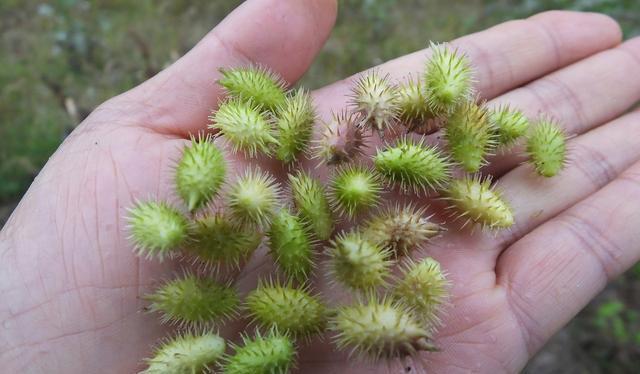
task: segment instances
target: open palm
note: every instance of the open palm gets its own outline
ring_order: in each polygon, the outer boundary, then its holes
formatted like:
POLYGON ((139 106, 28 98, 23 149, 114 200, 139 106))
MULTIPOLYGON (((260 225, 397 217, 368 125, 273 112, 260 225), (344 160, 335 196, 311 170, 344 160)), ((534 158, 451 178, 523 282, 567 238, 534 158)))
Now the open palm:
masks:
MULTIPOLYGON (((627 112, 640 97, 640 39, 621 43, 618 25, 601 15, 551 11, 525 20, 510 22, 452 42, 469 56, 477 70, 477 91, 491 103, 509 102, 535 117, 542 110, 561 120, 575 137, 570 142, 572 161, 558 178, 540 179, 514 154, 497 155, 485 171, 495 177, 517 216, 514 228, 494 235, 447 224, 449 231, 415 256, 434 256, 448 272, 453 285, 451 304, 443 317, 445 325, 435 340, 441 351, 410 360, 381 364, 358 364, 333 351, 326 341, 302 346, 299 363, 302 373, 478 372, 483 373, 518 372, 530 357, 602 289, 607 282, 640 259, 640 114, 627 112)), ((141 369, 140 358, 147 356, 153 342, 166 333, 154 317, 141 312, 146 304, 138 297, 151 289, 154 282, 171 274, 177 264, 142 261, 132 253, 122 217, 135 199, 172 197, 171 169, 189 135, 202 130, 222 91, 215 83, 218 67, 257 64, 268 66, 292 83, 303 74, 328 35, 335 19, 336 1, 252 0, 242 5, 182 59, 146 83, 101 105, 62 145, 38 177, 0 234, 0 366, 9 372, 98 373, 128 373, 141 369)), ((313 95, 322 118, 344 106, 351 79, 318 90, 313 95)), ((419 72, 430 51, 421 51, 381 65, 379 69, 397 79, 419 72)), ((269 272, 269 264, 257 255, 239 276, 239 288, 249 289, 259 274, 269 272)), ((222 333, 240 328, 228 325, 222 333)), ((437 213, 438 203, 429 202, 437 213)), ((317 289, 326 287, 320 279, 317 289)))

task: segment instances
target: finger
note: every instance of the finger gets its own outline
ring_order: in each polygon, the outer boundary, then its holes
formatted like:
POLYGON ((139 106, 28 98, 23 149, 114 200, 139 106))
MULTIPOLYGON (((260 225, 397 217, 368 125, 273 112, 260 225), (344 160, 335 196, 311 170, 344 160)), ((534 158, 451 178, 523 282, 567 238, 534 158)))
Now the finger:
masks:
MULTIPOLYGON (((537 176, 530 165, 523 165, 506 174, 500 181, 498 187, 511 206, 515 217, 515 226, 508 230, 499 231, 495 234, 477 233, 470 238, 468 230, 457 231, 452 229, 444 238, 447 243, 457 243, 454 247, 461 249, 440 248, 437 241, 429 247, 429 251, 448 266, 450 272, 466 277, 477 269, 492 269, 491 273, 474 279, 473 284, 483 288, 493 287, 495 280, 490 277, 497 258, 503 250, 537 227, 601 188, 611 181, 621 172, 640 159, 640 149, 636 141, 640 136, 640 128, 637 124, 640 119, 640 112, 634 112, 608 124, 595 129, 572 140, 570 144, 575 160, 558 176, 548 179, 537 176), (459 259, 474 257, 473 266, 459 259), (471 247, 476 248, 471 254, 467 249, 471 247)), ((454 281, 454 291, 458 291, 458 286, 454 281)))
MULTIPOLYGON (((610 18, 599 14, 559 11, 553 11, 540 14, 525 20, 510 21, 486 30, 454 40, 451 44, 466 54, 475 68, 476 88, 482 98, 491 99, 498 95, 576 61, 617 45, 621 39, 620 27, 610 18)), ((345 107, 350 90, 359 74, 323 88, 314 93, 321 117, 326 118, 345 107)), ((392 80, 402 81, 407 75, 420 76, 426 61, 431 53, 430 48, 392 60, 375 68, 384 74, 389 74, 392 80)), ((371 154, 383 143, 377 136, 371 136, 366 153, 371 154)), ((431 138, 438 143, 441 135, 435 134, 431 138)), ((321 173, 329 170, 320 169, 321 173)))
POLYGON ((572 160, 558 176, 551 178, 538 177, 529 164, 524 164, 506 174, 499 182, 500 189, 504 191, 505 199, 509 201, 513 210, 516 224, 512 229, 498 233, 497 237, 486 238, 494 243, 497 253, 524 236, 536 227, 594 193, 609 183, 623 171, 640 159, 640 148, 637 140, 640 136, 640 111, 636 111, 571 140, 568 145, 572 154, 572 160))
POLYGON ((565 324, 602 290, 608 281, 622 273, 640 259, 640 185, 640 162, 638 162, 605 187, 579 204, 546 223, 516 243, 506 252, 498 264, 498 283, 508 297, 513 314, 525 331, 532 351, 540 347, 551 335, 565 324))
MULTIPOLYGON (((621 171, 640 158, 640 148, 633 142, 634 136, 640 135, 640 128, 634 124, 640 117, 639 113, 634 113, 571 140, 569 145, 572 162, 559 176, 549 179, 538 177, 532 170, 530 165, 523 165, 511 171, 500 179, 499 188, 504 191, 505 199, 511 203, 515 216, 515 226, 509 230, 500 231, 496 235, 478 232, 473 237, 477 247, 485 249, 474 253, 476 263, 494 262, 504 249, 540 224, 573 205, 609 182, 621 171)), ((640 73, 640 66, 630 57, 630 53, 640 53, 640 40, 635 40, 622 46, 598 54, 553 74, 560 83, 555 90, 550 90, 546 97, 555 117, 575 118, 565 122, 583 126, 582 128, 574 128, 575 132, 583 132, 612 116, 623 112, 640 98, 640 79, 625 78, 625 73, 612 72, 602 66, 620 66, 622 71, 640 73), (585 110, 579 115, 574 108, 576 104, 585 110), (565 87, 577 87, 570 96, 565 87), (614 81, 614 87, 607 84, 608 80, 614 81), (581 115, 582 121, 576 118, 581 115)), ((507 101, 516 106, 526 108, 534 114, 541 107, 540 102, 515 99, 507 101)), ((469 236, 468 229, 450 236, 462 241, 469 236)), ((514 155, 505 155, 502 160, 516 165, 523 160, 513 160, 514 155)), ((510 96, 510 92, 497 100, 510 96)), ((524 91, 518 88, 511 93, 524 91)))
MULTIPOLYGON (((612 47, 620 43, 621 35, 619 26, 611 18, 598 14, 561 11, 544 12, 525 20, 510 21, 480 32, 454 40, 451 44, 467 54, 476 70, 477 83, 476 88, 483 98, 489 99, 550 72, 598 52, 612 47)), ((431 51, 426 49, 387 62, 377 67, 383 73, 388 73, 393 80, 400 80, 409 74, 420 75, 431 51)), ((335 83, 317 91, 316 95, 321 112, 327 113, 332 109, 343 108, 346 96, 358 74, 350 78, 335 83)))
MULTIPOLYGON (((537 177, 529 165, 523 165, 506 174, 500 181, 500 187, 504 192, 505 198, 510 202, 514 212, 516 224, 512 229, 498 232, 497 236, 482 234, 474 236, 473 244, 459 245, 466 254, 459 254, 449 251, 443 252, 436 250, 436 255, 444 260, 448 270, 453 274, 464 278, 477 272, 476 265, 483 269, 491 269, 491 275, 496 262, 502 263, 501 252, 511 244, 541 224, 555 216, 601 188, 612 180, 621 172, 640 159, 640 150, 636 140, 640 135, 640 126, 636 126, 640 118, 640 112, 635 112, 591 131, 572 140, 570 145, 574 152, 575 159, 559 176, 549 179, 537 177), (474 256, 473 267, 465 261, 459 260, 464 257, 474 256), (470 254, 467 248, 476 248, 470 254)), ((476 275, 471 282, 460 279, 453 279, 462 284, 472 284, 480 289, 493 288, 496 281, 485 272, 483 277, 476 275)), ((462 241, 468 238, 468 231, 453 233, 453 238, 462 241)), ((462 292, 455 281, 453 292, 462 292)), ((508 249, 503 256, 514 249, 508 249)))
POLYGON ((100 109, 110 111, 115 110, 126 116, 128 124, 147 126, 156 131, 183 136, 204 129, 211 109, 215 107, 222 92, 217 82, 219 67, 242 66, 253 64, 264 66, 279 74, 290 84, 294 83, 307 69, 327 38, 336 18, 336 0, 253 0, 246 2, 235 10, 207 35, 190 51, 171 66, 143 84, 117 98, 100 109))
MULTIPOLYGON (((640 99, 640 37, 624 43, 616 48, 605 51, 574 64, 525 86, 512 91, 498 98, 490 104, 508 103, 523 110, 531 119, 538 118, 542 113, 549 114, 560 121, 568 134, 579 134, 616 117, 625 112, 640 99)), ((523 153, 521 146, 494 158, 484 172, 497 176, 503 174, 524 160, 523 156, 513 157, 523 153)))

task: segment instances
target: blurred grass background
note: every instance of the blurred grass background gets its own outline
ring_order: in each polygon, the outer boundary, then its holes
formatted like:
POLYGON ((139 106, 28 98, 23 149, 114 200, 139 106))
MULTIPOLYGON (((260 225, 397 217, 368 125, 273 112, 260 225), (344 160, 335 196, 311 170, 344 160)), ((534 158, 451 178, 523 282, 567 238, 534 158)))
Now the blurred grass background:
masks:
MULTIPOLYGON (((0 227, 41 167, 63 139, 96 105, 152 76, 188 50, 212 27, 242 1, 235 0, 100 0, 90 1, 68 0, 39 1, 31 0, 0 0, 0 227)), ((469 0, 341 0, 337 25, 325 48, 302 82, 306 87, 318 87, 394 57, 425 47, 429 40, 444 41, 510 19, 524 17, 548 9, 570 9, 604 12, 616 18, 622 24, 626 37, 640 35, 640 0, 469 0)), ((609 287, 542 351, 526 370, 531 373, 640 373, 640 266, 632 270, 609 287)))

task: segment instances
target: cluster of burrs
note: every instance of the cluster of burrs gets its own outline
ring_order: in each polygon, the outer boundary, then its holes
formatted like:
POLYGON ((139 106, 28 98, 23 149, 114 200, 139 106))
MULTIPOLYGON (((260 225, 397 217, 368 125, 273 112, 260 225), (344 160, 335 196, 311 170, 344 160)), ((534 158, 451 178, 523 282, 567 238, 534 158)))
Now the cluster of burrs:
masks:
POLYGON ((199 373, 219 370, 225 373, 287 373, 295 366, 297 345, 330 333, 337 348, 374 360, 391 359, 437 349, 432 340, 441 324, 442 311, 448 304, 449 280, 435 259, 411 260, 412 255, 444 230, 415 199, 429 196, 446 202, 457 217, 490 231, 510 227, 515 221, 510 207, 489 179, 478 174, 490 155, 515 145, 526 136, 526 151, 537 173, 548 178, 560 172, 566 160, 566 137, 556 122, 545 117, 537 120, 534 127, 522 112, 507 105, 490 109, 473 92, 473 72, 467 57, 445 45, 432 45, 432 54, 421 77, 396 84, 375 71, 363 74, 352 88, 349 107, 333 115, 313 138, 317 114, 311 95, 303 89, 287 91, 282 80, 269 70, 257 67, 222 69, 218 83, 226 90, 226 97, 211 115, 211 135, 194 137, 175 167, 175 189, 185 208, 158 201, 138 202, 129 212, 130 237, 139 255, 158 260, 169 257, 187 260, 194 269, 166 282, 146 297, 149 311, 160 314, 162 322, 176 325, 181 332, 161 343, 147 363, 146 373, 199 373), (259 281, 256 288, 242 297, 230 279, 223 279, 224 269, 239 270, 260 246, 267 247, 278 273, 259 281), (322 256, 323 271, 333 286, 353 295, 349 304, 332 306, 311 288, 310 279, 322 256), (215 329, 228 320, 245 318, 251 329, 227 344, 215 329), (255 165, 269 156, 287 165, 288 176, 283 179, 255 165), (238 172, 228 158, 233 152, 254 164, 238 172), (326 184, 314 175, 312 164, 328 167, 329 179, 326 184), (433 140, 435 132, 443 132, 443 144, 433 140), (381 204, 394 196, 405 203, 381 204), (348 228, 336 234, 337 222, 348 228))

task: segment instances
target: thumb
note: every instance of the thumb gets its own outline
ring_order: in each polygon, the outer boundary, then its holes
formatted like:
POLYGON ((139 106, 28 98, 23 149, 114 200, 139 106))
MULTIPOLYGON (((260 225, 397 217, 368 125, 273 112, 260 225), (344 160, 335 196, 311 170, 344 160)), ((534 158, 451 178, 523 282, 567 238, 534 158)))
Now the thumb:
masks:
POLYGON ((190 51, 171 66, 141 85, 112 100, 106 105, 115 106, 119 113, 128 113, 126 124, 142 126, 159 132, 182 136, 204 129, 211 108, 215 108, 222 92, 216 81, 219 76, 218 68, 254 64, 266 67, 282 76, 290 84, 295 83, 308 68, 328 37, 335 21, 337 9, 336 0, 249 0, 237 8, 209 33, 190 51))

